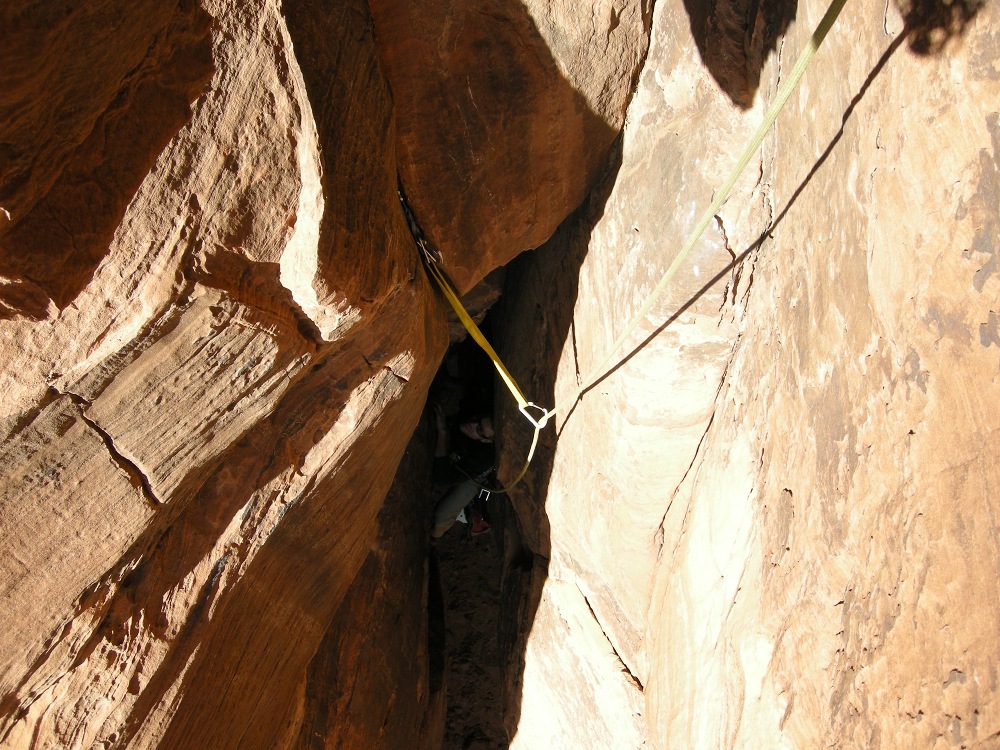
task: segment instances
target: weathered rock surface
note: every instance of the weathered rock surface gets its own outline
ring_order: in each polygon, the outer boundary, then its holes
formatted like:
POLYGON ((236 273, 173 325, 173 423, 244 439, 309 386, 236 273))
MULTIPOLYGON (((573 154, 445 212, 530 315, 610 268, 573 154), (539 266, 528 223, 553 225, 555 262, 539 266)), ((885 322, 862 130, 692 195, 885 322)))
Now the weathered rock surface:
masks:
MULTIPOLYGON (((367 5, 358 1, 329 8, 262 2, 152 5, 93 3, 57 21, 30 4, 3 10, 14 87, 4 86, 3 267, 7 321, 3 325, 4 488, 0 492, 1 587, 0 742, 6 747, 274 747, 294 744, 307 717, 314 728, 315 676, 330 673, 320 659, 348 590, 368 575, 378 516, 447 340, 444 316, 420 270, 397 198, 392 104, 378 66, 367 5)), ((415 737, 408 718, 425 716, 433 700, 424 674, 420 691, 401 701, 397 719, 415 737)), ((418 627, 423 617, 420 586, 407 615, 418 627)), ((428 667, 418 650, 411 674, 428 667)))
MULTIPOLYGON (((523 540, 508 573, 508 659, 512 747, 995 747, 1000 726, 994 652, 1000 620, 995 500, 1000 477, 992 448, 1000 425, 1000 337, 995 335, 1000 284, 996 272, 1000 138, 997 8, 923 7, 924 27, 885 4, 849 4, 779 123, 674 283, 618 360, 667 320, 665 329, 561 414, 542 444, 535 469, 515 495, 523 540), (965 33, 942 44, 948 30, 965 33)), ((628 116, 621 153, 605 185, 542 250, 511 265, 504 301, 503 350, 529 396, 547 406, 568 398, 638 308, 731 166, 824 10, 824 3, 802 2, 778 53, 766 56, 752 108, 737 81, 703 64, 681 3, 657 3, 650 53, 628 116)), ((504 415, 504 461, 508 477, 520 466, 530 433, 510 407, 504 415)))
POLYGON ((0 266, 0 314, 20 313, 44 318, 50 301, 62 308, 84 288, 105 253, 129 201, 162 149, 190 116, 189 104, 200 92, 211 73, 210 16, 195 3, 93 2, 77 7, 50 4, 28 8, 9 3, 0 13, 4 41, 0 62, 6 74, 0 98, 0 120, 5 124, 0 158, 0 231, 6 235, 0 266), (111 30, 117 35, 114 44, 94 44, 111 30))
MULTIPOLYGON (((427 443, 411 437, 449 335, 444 308, 424 277, 395 191, 402 182, 417 219, 477 312, 493 301, 491 270, 528 248, 548 244, 509 268, 498 338, 510 367, 536 402, 564 405, 504 523, 505 592, 498 635, 512 748, 994 746, 1000 734, 994 652, 1000 629, 995 449, 1000 419, 1000 287, 996 256, 1000 206, 1000 10, 963 3, 850 4, 777 126, 679 276, 621 356, 648 340, 575 403, 566 401, 643 300, 728 171, 824 9, 822 5, 619 1, 436 3, 179 0, 163 3, 92 0, 78 4, 8 2, 0 12, 0 433, 0 747, 438 747, 445 686, 424 543, 427 443)), ((506 475, 521 465, 529 433, 507 406, 501 444, 506 475)))
MULTIPOLYGON (((94 0, 76 4, 8 2, 0 12, 0 302, 2 481, 0 488, 0 745, 7 747, 436 747, 442 735, 444 684, 428 641, 423 476, 429 459, 415 443, 387 497, 449 336, 444 309, 422 272, 397 196, 399 172, 463 291, 525 246, 542 243, 589 189, 622 120, 647 40, 649 13, 640 2, 607 2, 597 17, 580 5, 568 30, 554 9, 495 2, 462 15, 476 34, 449 25, 454 48, 418 75, 402 64, 446 10, 375 3, 376 24, 365 0, 323 5, 295 0, 138 3, 94 0), (442 129, 444 115, 469 116, 480 107, 475 129, 442 129), (442 136, 451 132, 473 139, 460 149, 442 136)), ((496 277, 488 277, 468 298, 481 311, 496 298, 496 277)))
POLYGON ((438 249, 457 289, 466 291, 491 270, 548 239, 564 217, 579 204, 595 180, 624 121, 625 109, 647 45, 651 10, 649 0, 600 0, 594 3, 492 0, 458 3, 423 0, 402 3, 391 0, 371 0, 383 61, 396 108, 400 177, 415 214, 429 240, 438 249))
POLYGON ((309 666, 301 726, 295 748, 440 748, 446 705, 443 645, 443 617, 437 580, 429 577, 425 535, 412 531, 429 512, 431 444, 428 424, 414 436, 402 460, 393 485, 380 512, 377 539, 354 580, 309 666))

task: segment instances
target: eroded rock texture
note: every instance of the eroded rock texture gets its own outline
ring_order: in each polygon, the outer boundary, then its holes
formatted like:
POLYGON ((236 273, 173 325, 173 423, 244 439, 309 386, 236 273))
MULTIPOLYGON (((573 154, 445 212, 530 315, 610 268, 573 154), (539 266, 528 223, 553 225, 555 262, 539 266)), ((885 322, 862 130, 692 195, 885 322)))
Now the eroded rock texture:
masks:
MULTIPOLYGON (((1000 198, 1000 14, 995 4, 851 1, 781 120, 682 271, 607 376, 574 403, 573 392, 644 299, 723 179, 825 8, 822 3, 552 1, 134 2, 92 0, 80 3, 7 2, 0 12, 0 466, 0 746, 15 748, 438 747, 447 685, 426 546, 428 444, 417 427, 429 383, 450 337, 442 303, 424 276, 396 193, 399 184, 447 271, 479 311, 496 295, 495 268, 534 246, 507 271, 499 340, 509 365, 535 402, 564 405, 504 523, 505 597, 498 619, 512 748, 995 746, 1000 733, 994 658, 1000 629, 994 445, 1000 425, 1000 285, 996 256, 1000 198)), ((508 405, 501 414, 503 474, 519 468, 529 435, 508 405)))
POLYGON ((651 11, 649 0, 598 0, 592 3, 493 0, 453 3, 430 0, 402 3, 391 0, 371 0, 382 46, 380 50, 397 109, 397 139, 401 177, 418 221, 442 255, 457 288, 464 292, 491 270, 549 238, 562 219, 579 204, 603 166, 612 143, 624 122, 625 108, 646 49, 651 11))
MULTIPOLYGON (((569 9, 496 2, 463 11, 405 3, 185 0, 162 3, 94 0, 80 3, 7 2, 0 12, 0 411, 0 744, 5 747, 436 747, 442 735, 444 683, 427 620, 425 449, 417 441, 392 484, 449 337, 443 305, 425 278, 396 193, 400 179, 463 292, 524 247, 542 243, 590 189, 620 127, 648 38, 649 8, 623 0, 569 9), (458 129, 448 120, 478 112, 475 124, 458 129)), ((486 305, 497 288, 491 280, 472 295, 486 305)))
MULTIPOLYGON (((994 747, 1000 734, 995 658, 998 629, 997 465, 994 447, 1000 425, 1000 339, 995 335, 1000 284, 996 271, 1000 134, 997 8, 925 4, 905 23, 895 6, 863 1, 848 5, 785 113, 682 271, 620 358, 669 320, 662 331, 560 415, 526 484, 515 493, 522 545, 511 557, 507 579, 508 723, 515 747, 994 747)), ((826 6, 806 0, 776 24, 789 30, 773 53, 761 55, 760 89, 747 110, 748 91, 707 61, 687 3, 657 2, 650 54, 627 118, 620 159, 605 183, 543 249, 508 269, 503 349, 530 396, 547 405, 567 399, 641 303, 726 175, 826 6)), ((509 477, 522 461, 529 433, 510 408, 504 419, 504 458, 509 477)), ((749 19, 745 49, 754 50, 760 25, 749 19)), ((709 37, 728 23, 724 15, 708 21, 709 37)))
MULTIPOLYGON (((258 4, 102 4, 40 16, 37 7, 4 8, 5 52, 23 66, 22 86, 3 88, 7 155, 2 203, 9 220, 2 239, 5 285, 2 522, 0 736, 8 747, 274 747, 292 744, 310 705, 317 654, 376 538, 377 515, 423 405, 425 390, 447 342, 443 313, 423 277, 397 197, 392 104, 378 64, 366 5, 258 4)), ((425 673, 419 712, 430 705, 425 673)))

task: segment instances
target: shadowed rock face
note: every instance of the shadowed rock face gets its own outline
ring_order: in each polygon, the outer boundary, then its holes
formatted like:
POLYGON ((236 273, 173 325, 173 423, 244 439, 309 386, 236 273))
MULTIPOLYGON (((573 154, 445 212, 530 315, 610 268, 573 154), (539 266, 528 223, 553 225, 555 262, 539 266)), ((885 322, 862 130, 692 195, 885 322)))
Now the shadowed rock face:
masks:
MULTIPOLYGON (((392 3, 387 0, 127 3, 95 0, 79 4, 8 2, 0 12, 0 526, 0 744, 4 747, 207 748, 438 748, 447 688, 425 542, 429 451, 419 415, 450 334, 443 306, 424 276, 395 192, 401 181, 417 218, 463 293, 529 246, 507 272, 497 343, 530 397, 547 406, 569 395, 643 300, 735 159, 824 5, 689 3, 506 1, 392 3)), ((926 3, 849 5, 764 148, 631 345, 650 339, 544 433, 536 462, 501 523, 506 567, 498 643, 504 652, 505 719, 513 747, 756 747, 989 745, 1000 727, 992 652, 1000 621, 994 499, 1000 482, 991 447, 1000 428, 1000 345, 996 248, 1000 136, 997 7, 926 3)), ((519 468, 529 434, 508 403, 500 409, 502 475, 519 468)), ((489 298, 492 279, 469 299, 489 298)))
POLYGON ((465 292, 489 272, 526 249, 539 246, 580 202, 604 166, 613 140, 624 123, 625 108, 646 48, 651 4, 646 0, 601 0, 596 3, 494 0, 463 2, 373 0, 371 6, 378 30, 379 50, 396 106, 400 176, 412 208, 429 240, 440 252, 458 290, 465 292), (441 199, 444 194, 457 197, 453 203, 441 199))
POLYGON ((64 308, 86 286, 104 255, 134 193, 169 140, 191 116, 189 105, 203 89, 212 71, 210 16, 195 3, 135 3, 95 2, 82 6, 58 2, 22 11, 15 2, 0 12, 5 37, 0 59, 5 72, 0 107, 4 141, 0 142, 0 218, 0 316, 24 315, 44 319, 49 304, 64 308), (94 44, 95 39, 104 39, 109 29, 117 30, 114 44, 94 44))
POLYGON ((487 140, 509 129, 508 143, 444 155, 449 144, 429 137, 420 149, 396 121, 415 119, 405 104, 423 96, 388 75, 413 41, 384 20, 399 11, 379 3, 374 21, 367 2, 129 3, 96 1, 80 4, 7 3, 0 15, 0 299, 2 306, 0 545, 0 742, 4 747, 435 747, 442 734, 444 686, 439 657, 428 645, 424 486, 428 459, 417 441, 392 484, 449 337, 443 307, 426 281, 396 194, 400 172, 412 173, 415 152, 435 163, 466 162, 441 184, 413 183, 431 217, 459 206, 473 213, 448 248, 449 268, 469 286, 524 245, 542 242, 586 191, 621 119, 647 38, 638 5, 615 4, 614 65, 580 68, 580 41, 570 40, 561 64, 520 3, 496 4, 479 21, 476 41, 445 66, 421 73, 420 81, 448 93, 455 64, 481 74, 457 88, 477 102, 507 99, 488 116, 487 140), (556 198, 527 239, 474 247, 464 239, 487 211, 497 226, 525 223, 523 187, 510 159, 530 162, 537 151, 556 198), (475 180, 518 200, 471 199, 475 180), (532 41, 524 51, 510 37, 511 27, 532 41), (597 115, 586 108, 596 91, 605 99, 597 115))

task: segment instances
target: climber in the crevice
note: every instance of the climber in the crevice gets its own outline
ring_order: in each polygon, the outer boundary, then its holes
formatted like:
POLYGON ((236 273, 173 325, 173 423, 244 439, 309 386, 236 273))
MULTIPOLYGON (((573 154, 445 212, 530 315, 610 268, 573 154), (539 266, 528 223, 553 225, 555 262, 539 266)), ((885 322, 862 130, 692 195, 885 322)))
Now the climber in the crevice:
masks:
MULTIPOLYGON (((491 416, 469 415, 456 419, 450 429, 444 408, 435 402, 433 406, 437 433, 433 474, 433 479, 436 485, 449 489, 437 502, 434 512, 434 523, 431 534, 433 538, 439 538, 445 534, 468 505, 474 501, 489 481, 495 465, 494 430, 491 416)), ((472 533, 477 534, 489 530, 489 523, 483 518, 480 509, 473 508, 472 533)))

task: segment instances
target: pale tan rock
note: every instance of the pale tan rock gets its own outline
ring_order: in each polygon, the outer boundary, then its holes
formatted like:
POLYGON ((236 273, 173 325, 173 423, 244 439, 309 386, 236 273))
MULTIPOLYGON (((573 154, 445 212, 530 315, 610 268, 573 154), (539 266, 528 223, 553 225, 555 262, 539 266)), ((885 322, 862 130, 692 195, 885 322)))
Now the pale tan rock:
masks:
MULTIPOLYGON (((691 300, 670 325, 557 419, 558 442, 544 435, 536 466, 515 498, 535 574, 527 579, 512 565, 508 588, 526 636, 511 652, 511 682, 524 687, 509 703, 508 727, 517 736, 571 737, 581 714, 600 725, 600 706, 615 704, 615 690, 587 673, 605 647, 617 653, 645 707, 641 731, 625 715, 604 718, 600 731, 629 727, 615 747, 928 747, 938 743, 990 746, 998 729, 992 659, 998 624, 994 496, 1000 479, 991 449, 1000 421, 995 259, 997 131, 996 8, 983 8, 939 54, 918 56, 894 7, 850 3, 763 149, 673 285, 634 337, 637 343, 691 300), (750 248, 766 228, 765 242, 739 270, 702 289, 733 253, 750 248), (554 604, 547 589, 570 581, 587 599, 554 604), (584 610, 592 612, 608 641, 599 647, 589 639, 584 610)), ((529 397, 547 406, 570 396, 651 288, 733 162, 825 8, 822 3, 800 5, 779 57, 766 56, 760 92, 748 111, 737 96, 723 96, 687 33, 685 9, 678 3, 657 5, 650 54, 628 116, 621 158, 604 189, 538 253, 510 268, 502 348, 529 397)), ((530 433, 508 405, 504 415, 504 474, 510 478, 520 466, 530 433)))
POLYGON ((56 633, 71 626, 79 594, 104 573, 108 560, 120 557, 155 512, 153 504, 144 496, 139 474, 107 448, 103 435, 92 427, 79 406, 67 397, 59 397, 43 407, 31 424, 6 445, 0 460, 7 472, 0 514, 6 549, 2 564, 2 598, 6 605, 0 609, 0 627, 5 635, 3 672, 0 676, 0 693, 7 697, 16 687, 20 679, 48 649, 33 633, 56 633), (87 486, 100 486, 100 492, 78 494, 79 502, 69 504, 65 500, 87 486))
MULTIPOLYGON (((619 690, 641 705, 648 672, 644 639, 659 546, 657 532, 673 488, 682 479, 712 414, 712 405, 737 332, 731 315, 720 321, 719 311, 733 293, 731 272, 682 312, 669 328, 598 385, 573 409, 573 395, 641 304, 698 217, 698 199, 711 200, 711 185, 725 179, 726 153, 750 135, 760 108, 742 118, 697 62, 694 40, 678 41, 670 32, 670 13, 658 6, 649 58, 630 110, 621 154, 609 173, 607 187, 565 225, 533 263, 512 267, 504 303, 509 330, 502 347, 530 397, 544 405, 562 404, 555 428, 560 436, 551 459, 551 435, 545 435, 538 465, 514 498, 530 548, 547 558, 551 577, 574 582, 583 596, 562 605, 576 610, 575 618, 596 618, 605 637, 604 648, 617 655, 623 675, 618 686, 600 685, 568 670, 558 691, 550 688, 551 675, 524 665, 525 695, 548 695, 553 735, 575 736, 578 710, 559 707, 621 702, 619 690)), ((673 314, 732 259, 721 226, 711 226, 675 284, 653 310, 652 320, 660 321, 673 314)), ((598 715, 589 732, 614 736, 620 720, 633 727, 616 747, 641 747, 650 735, 644 709, 635 719, 623 719, 612 712, 598 715)), ((520 468, 529 435, 517 416, 505 418, 504 465, 520 468)), ((555 639, 575 657, 562 660, 589 662, 593 649, 573 636, 555 639)), ((615 363, 656 330, 656 322, 641 325, 615 363)), ((552 638, 528 619, 521 627, 532 628, 526 653, 539 653, 534 640, 552 638)), ((541 595, 534 621, 551 621, 550 601, 541 595)), ((510 729, 520 727, 515 706, 510 729)), ((751 219, 763 229, 758 211, 751 219)), ((739 187, 744 195, 753 184, 739 187)))
MULTIPOLYGON (((998 361, 984 336, 999 288, 974 248, 978 231, 996 221, 987 214, 970 223, 961 208, 991 189, 997 130, 983 103, 997 100, 997 82, 979 76, 973 62, 995 43, 985 31, 996 24, 996 10, 984 10, 963 39, 938 58, 920 59, 889 38, 861 55, 848 33, 835 34, 791 107, 800 130, 774 158, 774 203, 786 206, 818 154, 830 143, 830 155, 804 188, 755 266, 755 283, 748 300, 745 332, 722 392, 703 460, 690 475, 688 531, 680 537, 676 520, 665 536, 678 561, 692 572, 711 558, 729 560, 708 598, 703 585, 664 570, 658 579, 650 641, 666 663, 680 665, 676 678, 658 679, 648 694, 662 725, 689 727, 690 737, 715 735, 722 725, 735 746, 809 746, 837 741, 849 746, 929 746, 941 738, 956 744, 988 741, 996 726, 991 656, 977 645, 996 640, 995 563, 991 507, 998 479, 995 463, 982 452, 1000 422, 996 406, 998 361), (716 657, 693 658, 665 628, 694 594, 716 613, 702 618, 706 637, 718 644, 716 657), (849 116, 845 125, 819 117, 821 103, 835 96, 849 116), (733 531, 697 545, 698 527, 733 531), (701 701, 710 696, 730 696, 706 717, 701 701), (726 482, 705 469, 724 460, 730 467, 726 482), (704 516, 729 508, 725 527, 704 516), (683 665, 705 669, 695 680, 683 665), (741 548, 738 561, 723 551, 741 548)), ((884 23, 883 8, 847 8, 840 29, 877 28, 884 23)))
POLYGON ((583 594, 575 584, 551 577, 545 582, 534 624, 539 633, 527 641, 521 719, 510 744, 510 748, 571 747, 641 747, 645 731, 643 700, 594 616, 589 611, 583 594), (569 675, 579 682, 572 687, 562 681, 569 675), (559 683, 564 689, 554 693, 548 686, 559 683))

